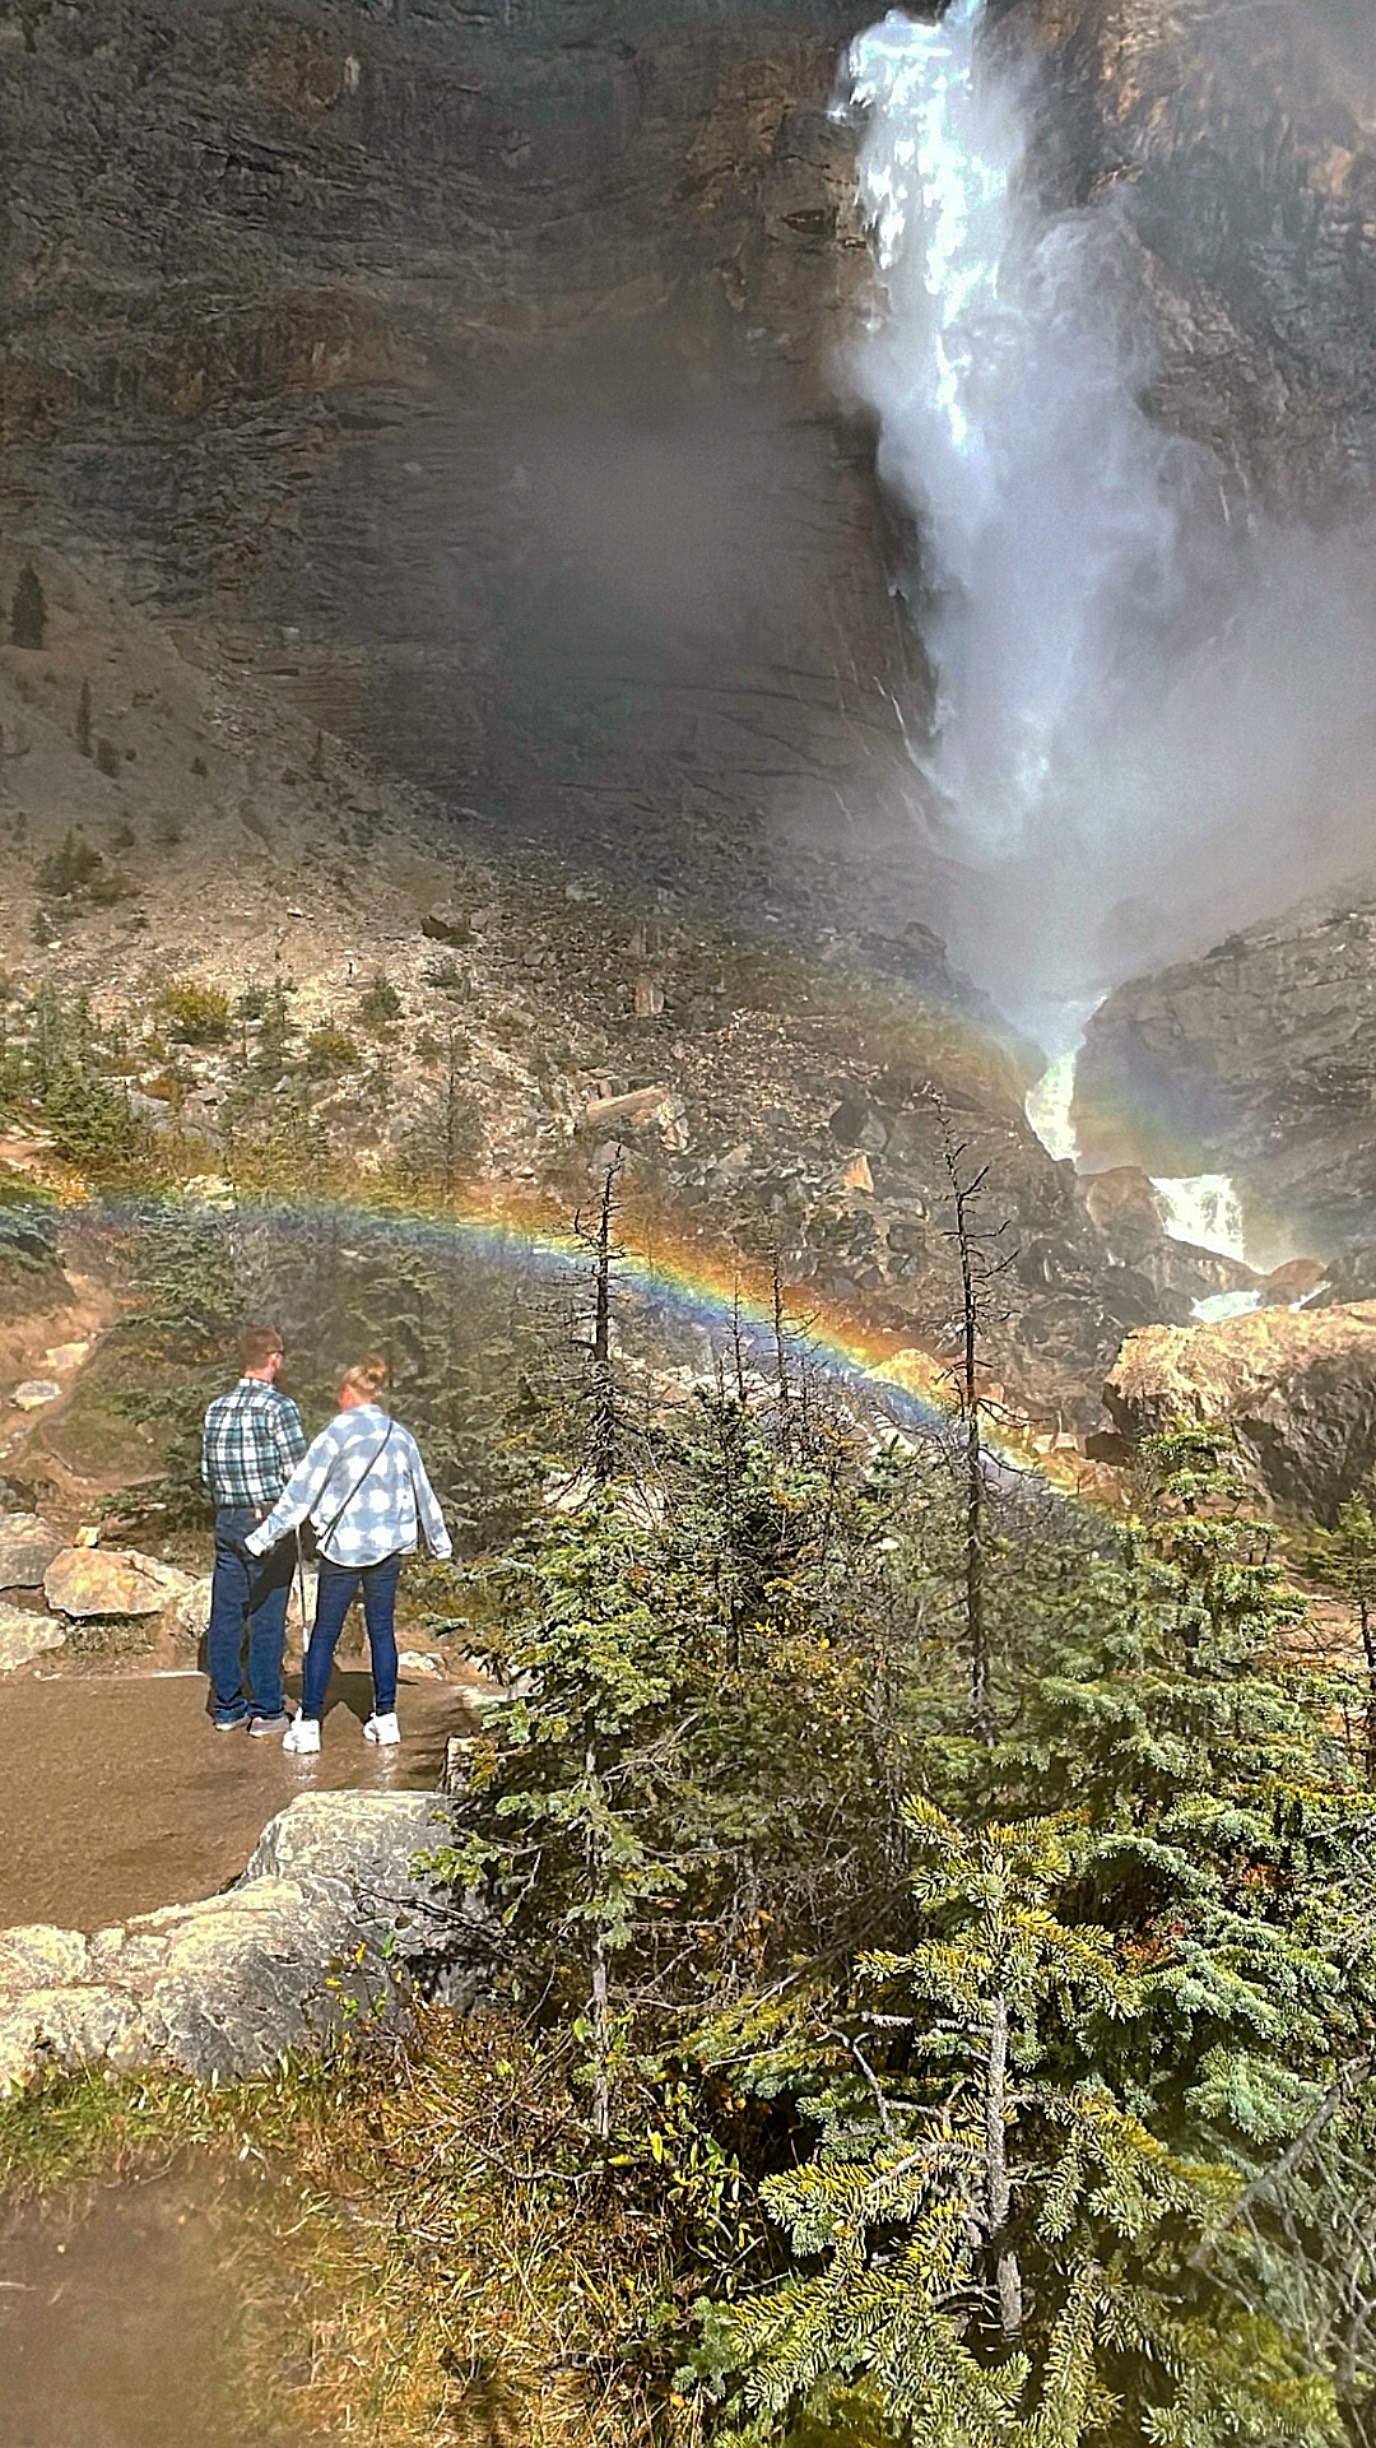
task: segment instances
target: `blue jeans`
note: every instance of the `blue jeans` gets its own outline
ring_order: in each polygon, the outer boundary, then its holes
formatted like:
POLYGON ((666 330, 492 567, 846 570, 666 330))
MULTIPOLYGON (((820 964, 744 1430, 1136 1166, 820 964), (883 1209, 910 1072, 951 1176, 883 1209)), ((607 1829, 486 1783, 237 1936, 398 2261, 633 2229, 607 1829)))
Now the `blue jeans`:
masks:
POLYGON ((396 1592, 402 1558, 399 1553, 367 1567, 343 1567, 321 1556, 314 1620, 303 1666, 301 1713, 307 1720, 320 1717, 336 1644, 355 1591, 361 1587, 365 1622, 370 1646, 375 1713, 381 1717, 395 1708, 398 1660, 393 1625, 396 1592))
POLYGON ((295 1561, 295 1542, 283 1541, 264 1558, 250 1556, 242 1543, 261 1517, 249 1507, 219 1507, 215 1515, 213 1575, 206 1649, 211 1691, 211 1711, 217 1720, 236 1720, 247 1715, 276 1716, 283 1710, 281 1675, 288 1594, 295 1561))

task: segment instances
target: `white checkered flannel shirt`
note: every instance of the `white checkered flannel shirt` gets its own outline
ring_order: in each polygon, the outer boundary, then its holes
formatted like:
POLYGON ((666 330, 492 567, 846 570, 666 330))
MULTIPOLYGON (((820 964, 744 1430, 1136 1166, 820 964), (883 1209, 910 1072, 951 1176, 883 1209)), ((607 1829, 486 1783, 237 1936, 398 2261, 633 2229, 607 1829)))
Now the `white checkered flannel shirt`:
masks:
POLYGON ((430 1555, 444 1560, 452 1554, 451 1540, 413 1438, 396 1422, 386 1443, 389 1417, 379 1404, 365 1404, 341 1412, 313 1440, 270 1513, 243 1543, 259 1555, 308 1518, 322 1536, 321 1553, 340 1567, 361 1570, 399 1552, 414 1552, 422 1528, 430 1555))

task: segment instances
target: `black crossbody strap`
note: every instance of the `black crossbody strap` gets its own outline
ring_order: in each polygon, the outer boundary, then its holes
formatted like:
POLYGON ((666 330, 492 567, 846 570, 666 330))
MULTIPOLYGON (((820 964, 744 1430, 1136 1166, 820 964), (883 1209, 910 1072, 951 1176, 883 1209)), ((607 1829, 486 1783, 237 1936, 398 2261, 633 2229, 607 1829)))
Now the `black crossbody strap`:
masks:
POLYGON ((395 1426, 395 1421, 389 1419, 387 1430, 383 1438, 374 1450, 360 1476, 339 1507, 327 1526, 316 1530, 317 1543, 322 1553, 328 1539, 337 1528, 344 1514, 354 1502, 389 1443, 395 1426))

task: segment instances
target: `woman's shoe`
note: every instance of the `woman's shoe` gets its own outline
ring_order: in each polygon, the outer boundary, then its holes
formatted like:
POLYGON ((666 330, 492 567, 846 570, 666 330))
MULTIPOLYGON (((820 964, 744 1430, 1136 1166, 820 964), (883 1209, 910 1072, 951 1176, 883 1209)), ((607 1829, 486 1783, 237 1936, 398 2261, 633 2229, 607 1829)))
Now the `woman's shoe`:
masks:
POLYGON ((306 1718, 298 1713, 281 1740, 284 1751, 299 1753, 318 1753, 320 1749, 320 1728, 318 1720, 306 1718))
POLYGON ((366 1722, 363 1730, 365 1740, 384 1746, 397 1746, 401 1739, 398 1719, 395 1712, 388 1712, 381 1715, 373 1713, 366 1722))

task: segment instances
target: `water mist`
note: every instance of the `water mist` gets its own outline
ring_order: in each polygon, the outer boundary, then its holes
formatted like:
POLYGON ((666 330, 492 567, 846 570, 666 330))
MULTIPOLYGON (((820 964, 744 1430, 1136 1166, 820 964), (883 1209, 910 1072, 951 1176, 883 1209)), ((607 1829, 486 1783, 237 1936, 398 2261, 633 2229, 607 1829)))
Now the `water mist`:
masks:
POLYGON ((949 893, 945 924, 958 958, 1001 1007, 1055 1054, 1073 1045, 1088 1011, 1106 990, 1372 863, 1370 764, 1376 751, 1376 614, 1367 534, 1285 528, 1259 514, 1209 451, 1156 425, 1141 404, 1156 352, 1141 249, 1118 189, 1074 212, 1049 210, 1038 192, 1036 126, 1047 99, 1029 51, 985 26, 985 0, 957 0, 935 24, 892 13, 850 48, 840 108, 860 122, 859 190, 873 230, 876 271, 869 313, 849 370, 878 417, 880 475, 916 518, 921 564, 917 612, 937 691, 917 800, 949 893))

